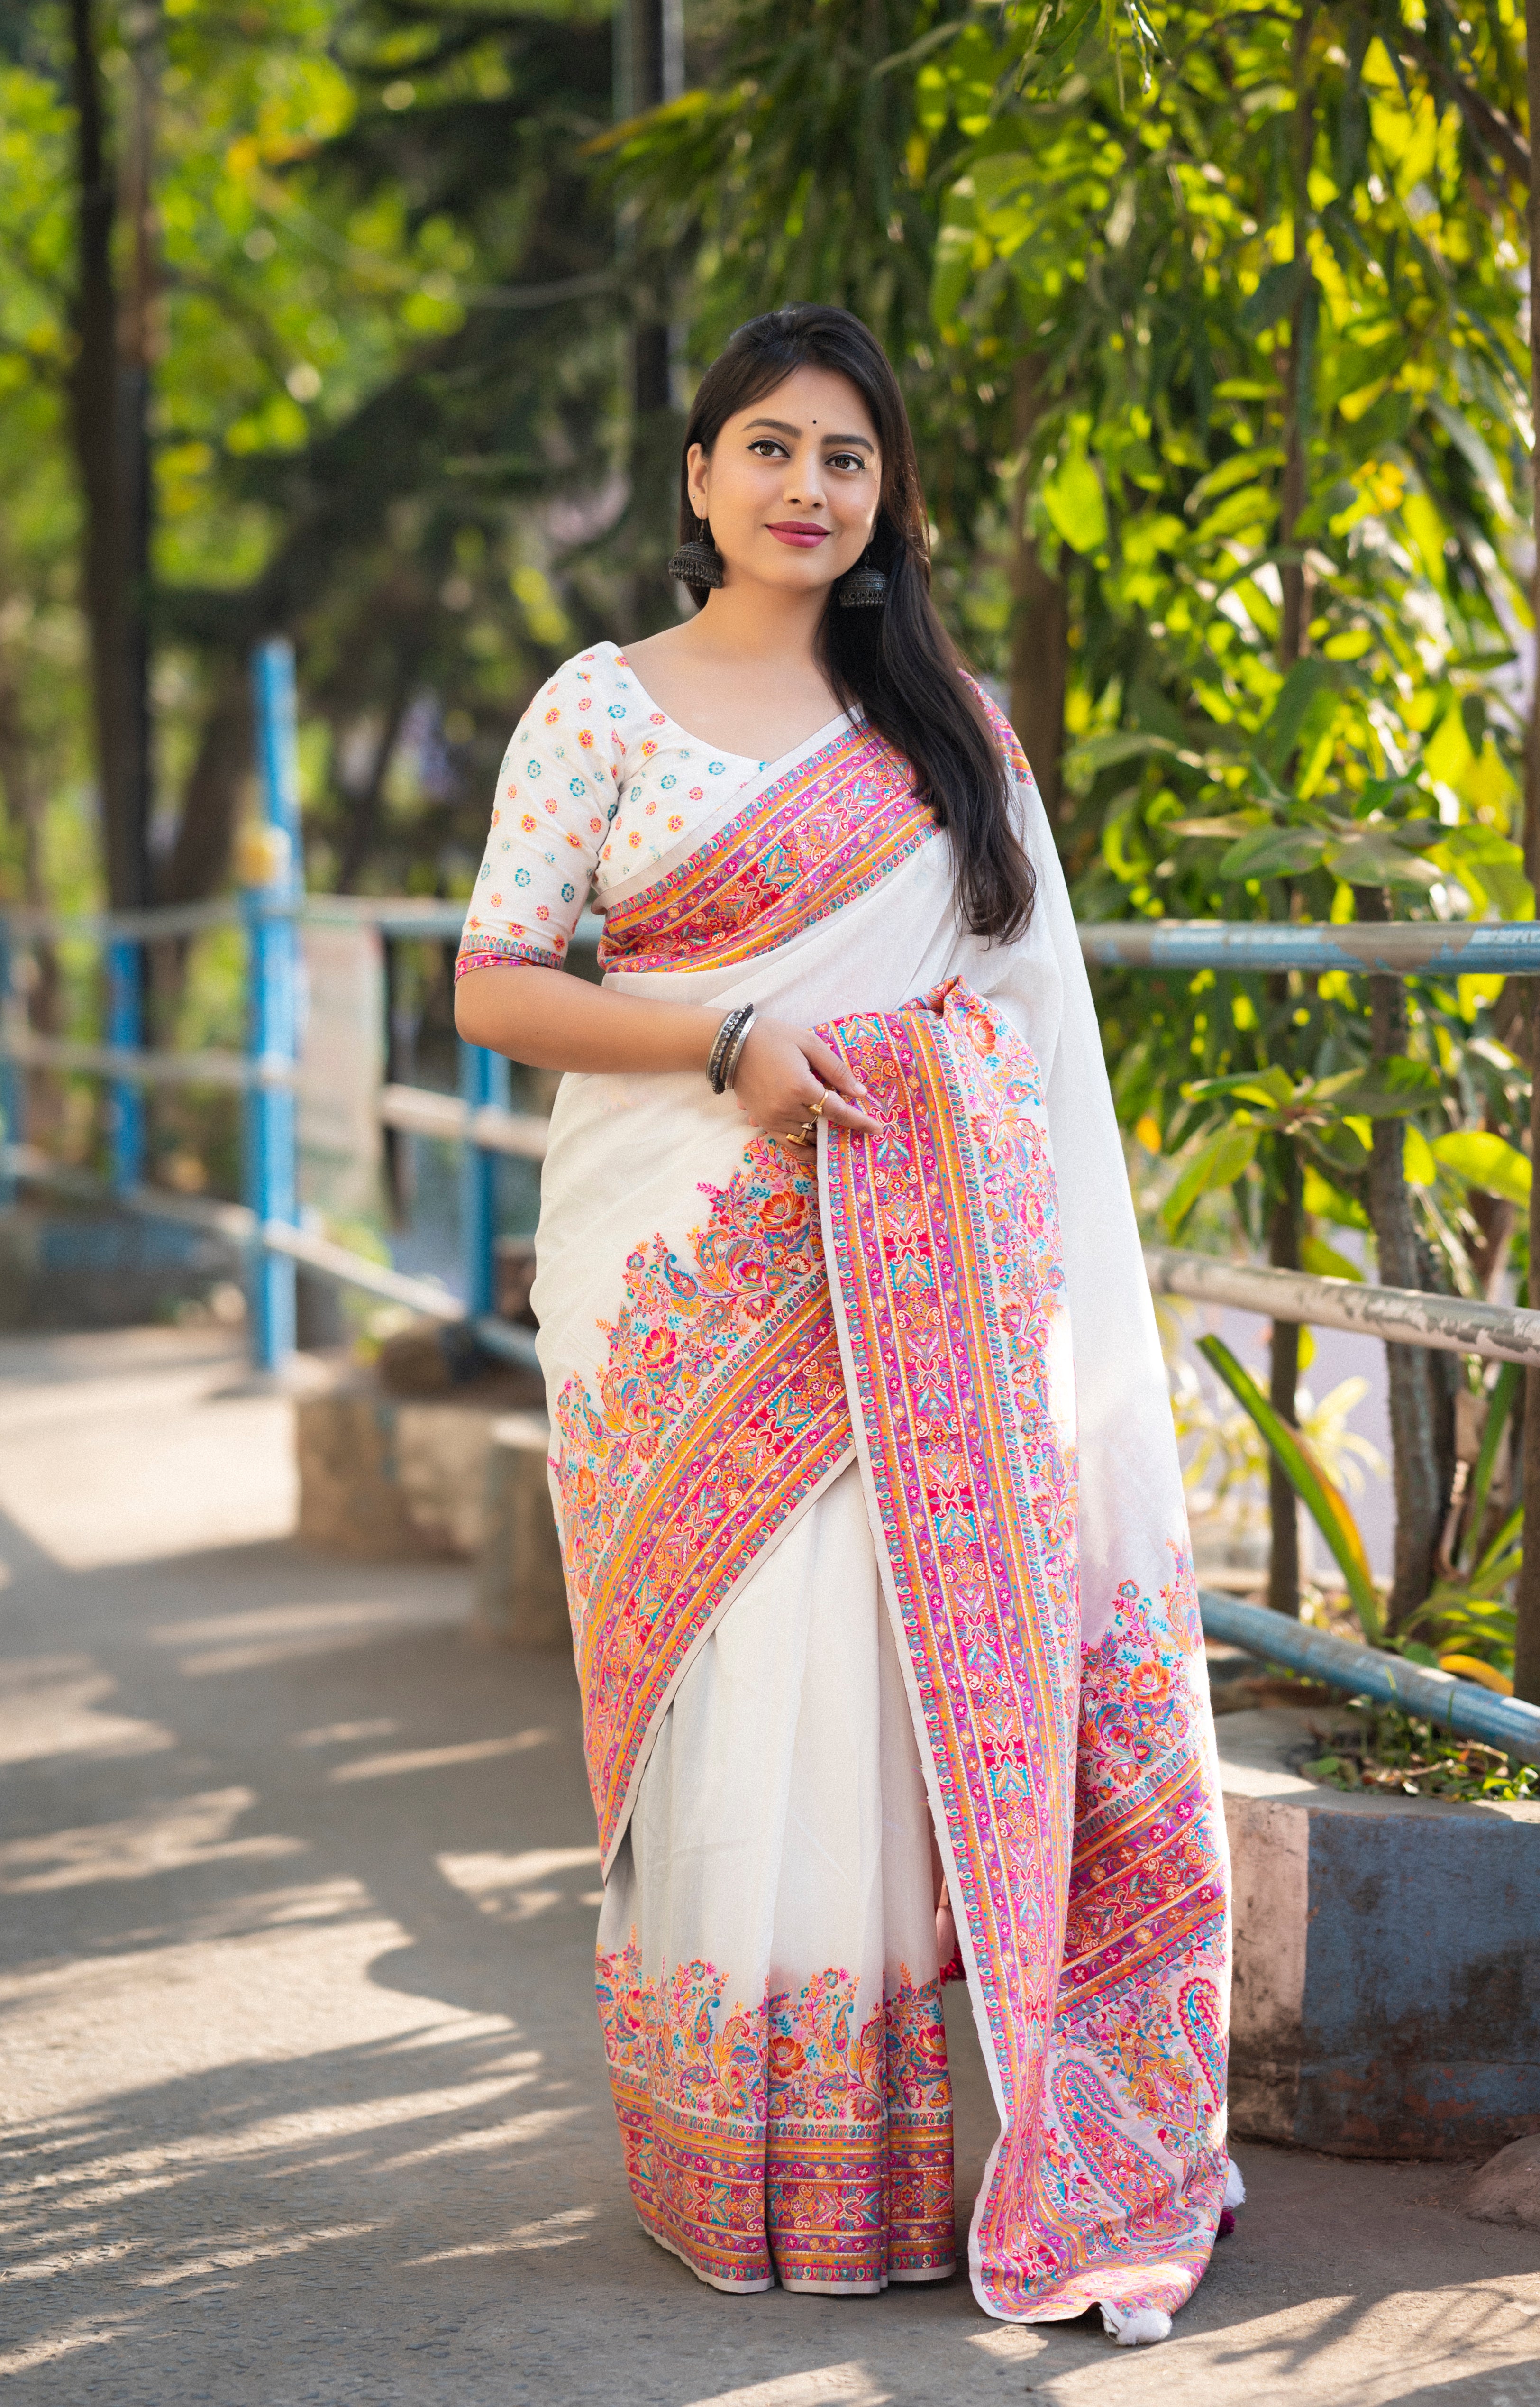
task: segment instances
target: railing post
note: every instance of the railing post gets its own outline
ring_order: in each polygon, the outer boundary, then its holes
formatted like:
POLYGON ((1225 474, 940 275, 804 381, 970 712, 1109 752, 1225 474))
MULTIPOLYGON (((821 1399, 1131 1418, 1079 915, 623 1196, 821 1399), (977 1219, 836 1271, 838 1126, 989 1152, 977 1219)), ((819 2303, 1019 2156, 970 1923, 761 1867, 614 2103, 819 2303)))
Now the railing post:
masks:
MULTIPOLYGON (((107 1042, 110 1045, 137 1050, 143 1043, 143 948, 135 939, 114 939, 107 947, 107 1042)), ((113 1191, 121 1196, 144 1183, 146 1147, 145 1104, 142 1090, 131 1080, 114 1080, 109 1087, 110 1181, 113 1191)))
MULTIPOLYGON (((297 1055, 297 931, 294 911, 301 887, 296 707, 292 646, 284 638, 259 645, 253 658, 254 702, 261 780, 262 819, 248 851, 249 937, 249 1050, 254 1067, 271 1073, 292 1068, 297 1055)), ((292 1085, 256 1083, 247 1090, 245 1117, 245 1199, 261 1227, 271 1220, 298 1225, 295 1107, 292 1085)), ((253 1248, 250 1287, 252 1367, 269 1373, 282 1368, 295 1343, 295 1265, 292 1259, 270 1252, 259 1243, 253 1248)))
MULTIPOLYGON (((496 1155, 467 1138, 461 1153, 461 1246, 466 1309, 473 1317, 492 1313, 495 1300, 496 1155)), ((472 1111, 490 1104, 506 1108, 509 1101, 509 1064, 504 1057, 461 1041, 461 1095, 472 1111)))
MULTIPOLYGON (((3 1123, 3 1146, 7 1148, 25 1143, 25 1073, 21 1064, 0 1054, 0 1119, 3 1123)), ((9 927, 4 917, 0 915, 0 1031, 10 1033, 20 1017, 13 987, 14 954, 9 927)), ((14 1203, 16 1182, 0 1159, 0 1206, 14 1203)))

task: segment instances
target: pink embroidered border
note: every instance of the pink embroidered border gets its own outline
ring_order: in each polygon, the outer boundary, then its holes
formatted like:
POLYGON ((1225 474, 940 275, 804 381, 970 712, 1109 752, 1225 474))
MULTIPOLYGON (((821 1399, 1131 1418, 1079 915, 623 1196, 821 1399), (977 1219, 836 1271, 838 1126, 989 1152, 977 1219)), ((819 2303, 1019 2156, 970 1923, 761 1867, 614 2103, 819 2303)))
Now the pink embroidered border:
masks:
POLYGON ((618 1840, 651 1735, 690 1652, 763 1546, 848 1454, 850 1432, 811 1177, 784 1148, 760 1137, 724 1189, 707 1189, 711 1215, 678 1258, 658 1237, 630 1256, 624 1306, 612 1326, 596 1389, 571 1379, 557 1400, 555 1473, 562 1503, 562 1537, 584 1709, 585 1748, 606 1862, 618 1840))
POLYGON ((677 1967, 657 1981, 644 1977, 635 1931, 627 1947, 597 1957, 596 1987, 611 2086, 634 2200, 645 2228, 700 2273, 731 2289, 764 2289, 776 2272, 788 2285, 868 2292, 892 2280, 934 2280, 951 2271, 954 2257, 950 2089, 939 1981, 915 1987, 903 1968, 891 1992, 860 2017, 855 1980, 836 1966, 756 2005, 726 2005, 724 1978, 704 1959, 677 1967))
POLYGON ((630 971, 720 967, 779 947, 878 882, 935 832, 931 812, 914 796, 910 767, 870 729, 850 728, 760 793, 685 862, 633 900, 609 909, 600 949, 601 966, 630 971))
POLYGON ((1005 2132, 975 2222, 972 2271, 983 2303, 1007 2318, 1071 2317, 1101 2299, 1174 2311, 1207 2263, 1222 2192, 1223 1848, 1200 1740, 1199 1688, 1178 1674, 1179 1580, 1156 1606, 1129 1587, 1117 1633, 1089 1657, 1076 1755, 1077 1628, 1072 1580, 1073 1484, 1044 1371, 1060 1286, 1053 1184, 1042 1141, 1040 1087, 1029 1054, 977 1000, 956 987, 895 1018, 848 1020, 829 1032, 875 1098, 886 1133, 864 1147, 833 1136, 826 1156, 828 1239, 856 1423, 878 1512, 948 1828, 977 1987, 1005 2103, 1005 2132))
POLYGON ((562 965, 563 947, 541 943, 533 939, 492 934, 478 929, 475 921, 467 921, 456 961, 454 974, 456 980, 476 968, 524 964, 559 969, 562 965))

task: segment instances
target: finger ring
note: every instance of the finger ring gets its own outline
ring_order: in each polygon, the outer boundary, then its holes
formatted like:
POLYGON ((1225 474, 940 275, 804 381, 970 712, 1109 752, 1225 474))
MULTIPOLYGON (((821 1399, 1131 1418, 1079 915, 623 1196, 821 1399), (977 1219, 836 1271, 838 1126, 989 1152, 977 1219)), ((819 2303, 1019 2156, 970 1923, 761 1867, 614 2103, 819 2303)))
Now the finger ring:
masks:
POLYGON ((816 1141, 816 1119, 809 1118, 796 1130, 790 1132, 785 1141, 803 1148, 810 1147, 816 1141))
POLYGON ((829 1090, 825 1088, 820 1090, 818 1100, 810 1106, 810 1118, 815 1121, 821 1117, 828 1096, 829 1090))

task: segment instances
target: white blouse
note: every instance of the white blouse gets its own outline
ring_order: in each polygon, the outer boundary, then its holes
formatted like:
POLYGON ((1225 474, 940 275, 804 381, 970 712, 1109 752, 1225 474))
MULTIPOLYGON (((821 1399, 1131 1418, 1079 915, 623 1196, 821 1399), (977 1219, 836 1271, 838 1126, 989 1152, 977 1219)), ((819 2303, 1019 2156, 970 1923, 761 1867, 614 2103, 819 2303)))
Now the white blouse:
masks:
POLYGON ((527 708, 507 748, 499 776, 488 840, 464 926, 456 971, 518 961, 560 967, 591 892, 601 911, 608 895, 672 849, 692 824, 718 817, 722 798, 756 779, 770 763, 707 747, 658 709, 616 646, 605 641, 564 663, 527 708))

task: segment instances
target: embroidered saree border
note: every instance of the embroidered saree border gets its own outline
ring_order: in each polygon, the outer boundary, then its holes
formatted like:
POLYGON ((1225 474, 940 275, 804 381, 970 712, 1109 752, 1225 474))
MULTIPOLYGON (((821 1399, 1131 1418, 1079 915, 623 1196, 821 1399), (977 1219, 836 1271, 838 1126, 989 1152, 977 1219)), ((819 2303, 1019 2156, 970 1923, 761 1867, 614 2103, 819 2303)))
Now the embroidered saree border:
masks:
POLYGON ((635 898, 609 908, 600 949, 601 966, 628 972, 723 967, 781 947, 876 884, 935 832, 934 818, 913 793, 909 765, 870 729, 851 727, 757 794, 686 860, 635 898))
MULTIPOLYGON (((1175 2310, 1202 2276, 1222 2200, 1227 1921, 1222 1822, 1207 1751, 1202 1646, 1191 1566, 1174 1546, 1171 1577, 1155 1590, 1126 1581, 1105 1638, 1082 1651, 1076 1588, 1076 1464, 1068 1423, 1068 1327, 1042 1086, 1030 1053, 978 999, 956 985, 897 1014, 847 1019, 823 1032, 864 1083, 884 1123, 880 1139, 821 1138, 822 1215, 804 1160, 759 1138, 677 1253, 657 1235, 628 1258, 624 1299, 592 1386, 570 1379, 557 1402, 557 1478, 592 1775, 607 1863, 667 1702, 703 1634, 788 1521, 858 1447, 927 1752, 1004 2129, 975 2215, 970 2268, 989 2312, 1023 2320, 1073 2316, 1097 2301, 1175 2310)), ((613 2078, 644 2221, 709 2278, 738 2288, 766 2280, 763 2254, 736 2255, 737 2208, 720 2232, 680 2199, 759 2194, 778 2181, 843 2195, 842 2141, 737 2133, 738 2109, 641 2095, 632 2062, 613 2078)), ((675 2050, 688 2036, 666 2014, 659 2029, 675 2050)), ((927 2194, 924 2144, 906 2178, 927 2194)))
POLYGON ((895 1985, 863 2015, 854 1979, 838 1966, 754 2005, 726 2003, 723 1976, 704 1959, 647 1979, 635 1933, 627 1946, 598 1958, 597 1992, 611 2086, 634 2201, 648 2231, 718 2286, 747 2292, 767 2287, 774 2272, 790 2287, 856 2291, 944 2277, 953 2267, 952 2116, 939 1979, 915 1986, 901 1966, 895 1985))
POLYGON ((974 1986, 993 2064, 1004 2127, 976 2213, 970 2263, 980 2303, 1008 2319, 1069 2317, 1102 2300, 1175 2309, 1206 2264, 1222 2194, 1223 1856, 1201 1738, 1201 1692, 1185 1674, 1195 1615, 1183 1622, 1186 1566, 1154 1603, 1128 1583, 1113 1630, 1077 1673, 1077 1622, 1064 1540, 1073 1524, 1073 1477, 1048 1378, 1062 1278, 1040 1088, 1030 1055, 957 986, 922 1009, 830 1031, 886 1120, 880 1142, 827 1141, 825 1229, 861 1452, 882 1533, 952 1855, 974 1986))
POLYGON ((585 1749, 606 1866, 618 1843, 651 1738, 692 1649, 766 1545, 848 1457, 851 1431, 821 1254, 814 1181, 781 1147, 759 1138, 725 1189, 706 1189, 711 1216, 677 1256, 658 1236, 628 1259, 625 1305, 612 1326, 597 1389, 569 1379, 557 1401, 554 1471, 562 1504, 562 1543, 583 1702, 585 1749))

